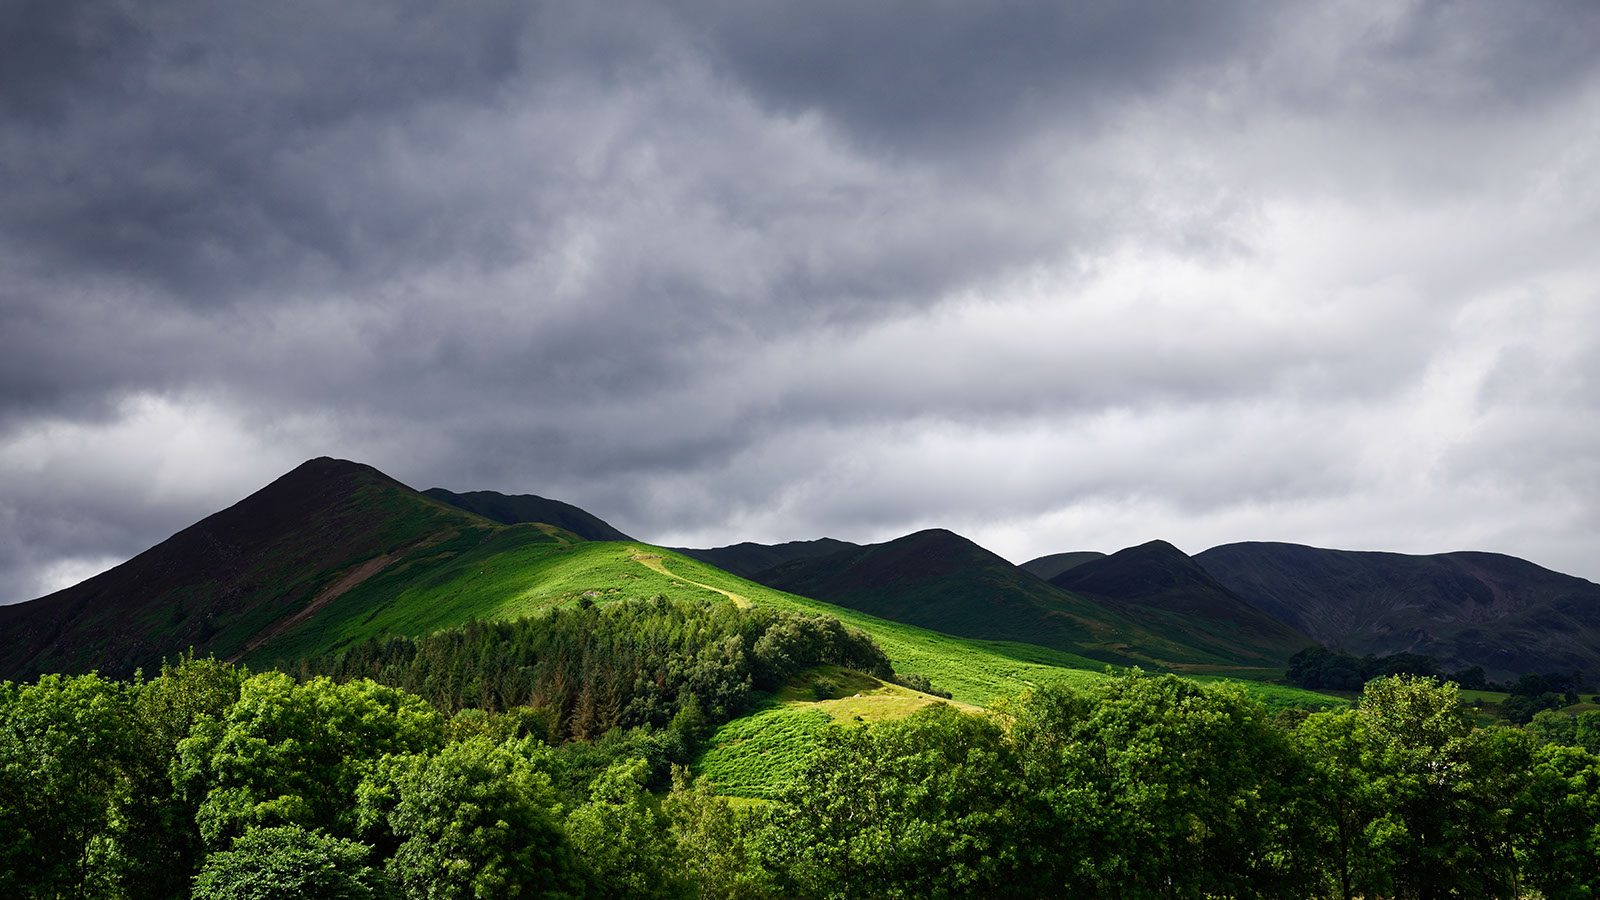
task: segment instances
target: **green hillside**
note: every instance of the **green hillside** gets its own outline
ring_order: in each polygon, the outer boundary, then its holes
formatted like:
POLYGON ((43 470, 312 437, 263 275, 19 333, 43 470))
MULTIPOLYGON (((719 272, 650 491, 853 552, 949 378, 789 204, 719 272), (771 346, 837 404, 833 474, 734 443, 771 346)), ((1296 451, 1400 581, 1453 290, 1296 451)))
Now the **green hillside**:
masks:
MULTIPOLYGON (((1183 666, 1283 666, 1291 653, 1308 643, 1303 638, 1286 645, 1281 640, 1281 626, 1264 642, 1254 633, 1238 632, 1231 623, 1215 624, 1145 604, 1123 603, 1120 598, 1091 597, 1050 584, 957 534, 933 528, 881 544, 848 549, 820 558, 795 560, 757 574, 754 578, 775 588, 828 601, 888 619, 973 638, 1036 644, 1116 665, 1166 669, 1183 666)), ((1235 598, 1236 607, 1255 618, 1265 617, 1235 598)), ((1067 574, 1107 562, 1098 558, 1071 570, 1067 574)))
POLYGON ((384 633, 419 635, 475 619, 493 621, 535 614, 550 605, 580 601, 601 602, 661 595, 677 598, 706 598, 763 605, 787 611, 830 614, 873 635, 901 673, 923 674, 959 700, 979 704, 1021 692, 1028 684, 1098 677, 1104 662, 1026 644, 979 641, 945 635, 771 589, 659 547, 636 542, 566 542, 530 525, 517 525, 482 534, 463 535, 386 570, 338 597, 317 615, 244 658, 255 667, 285 663, 315 653, 326 653, 384 633))
POLYGON ((1021 563, 1018 567, 1047 581, 1075 567, 1094 560, 1104 558, 1107 554, 1096 551, 1072 551, 1043 556, 1021 563))
MULTIPOLYGON (((571 531, 546 523, 501 524, 414 491, 368 466, 321 458, 308 462, 235 506, 209 517, 116 569, 49 597, 0 610, 0 675, 21 680, 45 671, 127 673, 190 649, 261 667, 281 665, 387 634, 418 636, 469 622, 516 619, 561 604, 655 597, 694 598, 833 616, 874 636, 900 675, 920 675, 961 702, 984 705, 1037 684, 1099 680, 1106 664, 1162 660, 1208 662, 1207 656, 1174 643, 1159 648, 1165 655, 1117 652, 1114 637, 1089 642, 1099 659, 1025 642, 959 637, 763 586, 667 549, 633 541, 585 541, 571 531)), ((1327 698, 1304 692, 1297 701, 1316 705, 1327 698)), ((1033 633, 1021 628, 995 637, 1027 638, 1033 633)), ((1020 572, 1029 585, 1056 590, 1020 572)))
POLYGON ((503 524, 544 523, 566 530, 586 540, 632 540, 629 536, 593 514, 570 504, 533 495, 507 495, 492 491, 456 493, 440 488, 432 488, 421 492, 425 496, 503 524))

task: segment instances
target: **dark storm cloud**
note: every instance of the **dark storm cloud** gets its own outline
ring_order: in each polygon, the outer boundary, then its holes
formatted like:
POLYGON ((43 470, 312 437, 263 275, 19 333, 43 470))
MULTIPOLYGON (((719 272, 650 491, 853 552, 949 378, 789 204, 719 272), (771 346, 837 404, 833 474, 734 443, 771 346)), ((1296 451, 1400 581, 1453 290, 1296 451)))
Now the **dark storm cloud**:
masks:
POLYGON ((0 45, 7 51, 0 55, 0 113, 17 123, 48 124, 59 120, 64 110, 84 95, 116 91, 119 86, 118 70, 129 56, 137 53, 144 37, 135 20, 123 9, 90 0, 16 0, 0 12, 0 45))
POLYGON ((1559 485, 1594 485, 1595 375, 1592 249, 1600 235, 1596 6, 1587 3, 1213 4, 583 2, 90 4, 25 0, 0 14, 0 568, 41 590, 143 549, 316 454, 361 458, 417 486, 535 492, 579 503, 639 537, 706 543, 833 536, 867 541, 934 524, 995 536, 1013 556, 1166 537, 1192 548, 1243 537, 1351 543, 1381 549, 1456 549, 1455 541, 1569 561, 1593 534, 1593 503, 1563 498, 1559 485), (1502 511, 1497 526, 1469 526, 1473 504, 1502 511), (1539 454, 1525 453, 1511 432, 1540 434, 1539 454))
POLYGON ((1269 32, 1278 5, 1254 2, 1133 4, 1102 0, 1087 3, 1011 2, 989 4, 829 0, 810 4, 715 2, 697 4, 719 61, 773 103, 791 110, 819 109, 845 123, 851 131, 909 156, 938 155, 974 142, 989 149, 1043 124, 1093 126, 1100 115, 1132 97, 1158 91, 1193 69, 1211 66, 1269 32))
MULTIPOLYGON (((40 267, 124 274, 158 284, 183 303, 232 303, 242 282, 330 270, 369 274, 372 264, 398 262, 433 234, 397 212, 381 190, 355 198, 363 159, 354 154, 333 170, 320 169, 315 153, 332 145, 350 154, 371 153, 385 129, 402 128, 408 116, 435 104, 483 102, 516 67, 523 18, 516 6, 469 5, 446 15, 428 7, 278 4, 228 10, 204 3, 155 6, 91 71, 106 91, 56 89, 28 102, 39 109, 9 130, 5 145, 7 178, 17 189, 4 209, 7 241, 39 257, 40 267), (366 130, 374 132, 339 145, 341 137, 366 130)), ((69 67, 80 57, 99 59, 106 28, 71 23, 52 30, 69 67)), ((18 93, 50 75, 23 76, 18 93)), ((89 76, 66 76, 80 88, 89 76)))

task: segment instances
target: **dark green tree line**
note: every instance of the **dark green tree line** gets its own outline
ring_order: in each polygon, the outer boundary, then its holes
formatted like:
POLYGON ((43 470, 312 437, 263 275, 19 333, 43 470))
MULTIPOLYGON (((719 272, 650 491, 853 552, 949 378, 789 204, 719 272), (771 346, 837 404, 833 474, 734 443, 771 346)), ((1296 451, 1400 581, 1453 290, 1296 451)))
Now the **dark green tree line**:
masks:
POLYGON ((982 716, 938 704, 899 721, 831 729, 777 802, 735 805, 679 768, 665 797, 655 795, 645 730, 616 728, 598 741, 553 741, 548 709, 462 710, 451 717, 416 695, 366 679, 292 678, 188 658, 147 681, 48 676, 31 685, 0 684, 0 855, 0 896, 24 898, 405 898, 934 898, 1431 898, 1594 897, 1600 889, 1600 759, 1580 745, 1540 740, 1533 730, 1478 726, 1451 684, 1407 676, 1372 681, 1354 709, 1276 719, 1243 692, 1133 671, 1081 690, 1042 687, 982 716))
POLYGON ((823 663, 834 663, 888 679, 893 673, 888 660, 868 635, 831 617, 658 597, 654 599, 558 607, 543 615, 506 622, 475 622, 417 640, 394 636, 370 640, 337 654, 314 658, 298 667, 302 679, 324 674, 337 680, 365 678, 419 695, 446 714, 470 707, 493 712, 534 706, 550 712, 551 739, 593 739, 617 727, 666 727, 691 704, 716 724, 747 710, 753 691, 773 691, 797 671, 823 663))

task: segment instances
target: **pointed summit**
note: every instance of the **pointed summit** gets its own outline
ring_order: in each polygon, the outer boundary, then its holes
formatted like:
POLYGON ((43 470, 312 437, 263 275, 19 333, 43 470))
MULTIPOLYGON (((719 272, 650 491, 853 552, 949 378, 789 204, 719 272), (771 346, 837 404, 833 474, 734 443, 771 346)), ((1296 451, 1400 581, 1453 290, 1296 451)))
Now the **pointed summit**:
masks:
POLYGON ((303 612, 327 585, 354 577, 361 566, 463 529, 488 529, 490 523, 430 500, 374 468, 351 461, 322 457, 307 461, 241 501, 194 524, 121 565, 45 597, 0 609, 0 677, 17 678, 48 671, 79 672, 95 669, 116 676, 159 665, 162 658, 190 648, 226 657, 236 654, 276 620, 303 612))
POLYGON ((1242 645, 1276 650, 1285 657, 1313 643, 1309 636, 1261 611, 1224 586, 1188 555, 1167 541, 1155 540, 1073 567, 1049 580, 1058 587, 1117 605, 1129 615, 1152 627, 1189 628, 1195 643, 1223 654, 1241 655, 1234 649, 1242 645))

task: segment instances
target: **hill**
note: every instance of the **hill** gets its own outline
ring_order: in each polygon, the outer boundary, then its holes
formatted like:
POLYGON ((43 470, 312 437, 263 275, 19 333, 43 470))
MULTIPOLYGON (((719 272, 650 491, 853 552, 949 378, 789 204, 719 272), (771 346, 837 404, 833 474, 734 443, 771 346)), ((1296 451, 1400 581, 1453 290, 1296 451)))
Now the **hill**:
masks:
POLYGON ((1600 584, 1548 570, 1512 556, 1477 552, 1414 555, 1380 552, 1327 550, 1286 543, 1250 542, 1217 546, 1194 557, 1217 580, 1251 604, 1332 647, 1358 655, 1409 652, 1436 657, 1449 669, 1479 665, 1497 679, 1529 672, 1584 671, 1591 679, 1600 674, 1600 584))
POLYGON ((1186 642, 1225 657, 1237 659, 1261 659, 1263 649, 1282 660, 1313 643, 1312 638, 1255 607, 1217 581, 1206 570, 1172 544, 1157 540, 1072 566, 1047 580, 1058 587, 1113 605, 1134 620, 1153 630, 1187 628, 1186 642))
POLYGON ((756 574, 754 580, 785 591, 857 609, 879 617, 965 637, 1032 643, 1116 664, 1167 667, 1178 665, 1282 665, 1297 647, 1247 646, 1247 639, 1225 644, 1211 639, 1205 649, 1189 641, 1195 623, 1145 612, 1130 617, 1123 604, 1097 601, 1049 584, 963 537, 942 529, 930 529, 888 542, 849 549, 823 557, 793 561, 756 574))
POLYGON ((305 463, 240 502, 185 529, 129 561, 81 583, 36 600, 0 608, 0 676, 18 679, 49 671, 79 672, 94 668, 116 676, 157 666, 162 658, 189 647, 227 657, 237 656, 276 622, 313 614, 343 593, 388 568, 445 541, 486 534, 497 526, 469 513, 429 500, 369 466, 321 457, 305 463))
POLYGON ((1096 551, 1071 551, 1039 557, 1020 564, 1019 568, 1047 581, 1074 567, 1093 560, 1104 558, 1107 554, 1096 551))
POLYGON ((746 542, 719 548, 701 549, 672 548, 677 552, 744 578, 750 578, 757 573, 795 560, 816 558, 847 550, 860 548, 856 544, 824 537, 819 539, 770 545, 746 542))
MULTIPOLYGON (((515 619, 555 605, 658 596, 761 605, 792 612, 829 615, 871 634, 902 674, 922 675, 964 702, 985 704, 1038 683, 1087 683, 1102 678, 1103 661, 1032 644, 951 636, 770 588, 665 549, 631 541, 590 541, 551 523, 502 524, 424 495, 363 464, 324 458, 309 461, 237 504, 185 529, 119 567, 49 596, 0 610, 0 677, 25 680, 41 672, 128 674, 191 648, 260 669, 334 651, 385 634, 419 636, 469 622, 515 619)), ((1326 703, 1316 694, 1252 685, 1248 688, 1274 705, 1326 703)), ((1010 565, 973 545, 979 559, 1004 571, 1010 565)), ((1038 590, 1056 590, 1010 567, 1038 590)))
POLYGON ((423 635, 472 620, 510 620, 559 604, 666 595, 768 605, 789 611, 829 614, 871 633, 903 672, 919 673, 974 703, 1015 694, 1029 683, 1098 678, 1099 663, 1034 646, 961 640, 773 590, 664 549, 636 542, 591 541, 548 523, 501 524, 416 491, 366 465, 321 457, 309 461, 233 506, 204 519, 112 570, 45 597, 0 609, 0 678, 27 680, 42 672, 130 674, 190 648, 261 668, 331 651, 383 634, 423 635))
POLYGON ((501 524, 545 523, 569 531, 585 540, 602 541, 629 541, 630 537, 593 514, 570 504, 533 495, 507 495, 492 491, 456 493, 440 488, 431 488, 422 492, 424 496, 476 514, 501 524))

